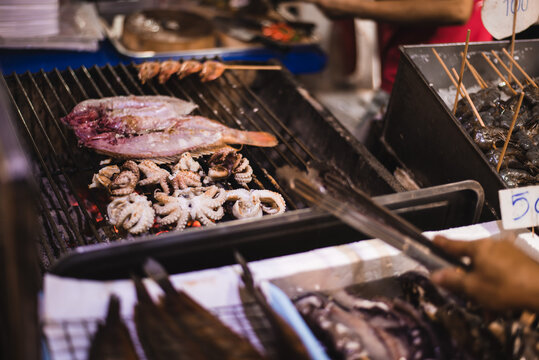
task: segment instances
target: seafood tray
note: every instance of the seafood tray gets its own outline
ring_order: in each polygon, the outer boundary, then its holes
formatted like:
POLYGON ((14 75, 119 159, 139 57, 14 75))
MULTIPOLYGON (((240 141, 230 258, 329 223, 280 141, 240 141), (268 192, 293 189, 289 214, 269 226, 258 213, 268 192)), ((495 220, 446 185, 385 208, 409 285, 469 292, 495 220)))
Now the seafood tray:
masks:
MULTIPOLYGON (((408 169, 420 186, 430 186, 469 179, 474 179, 481 184, 485 192, 485 209, 483 219, 500 218, 498 190, 508 187, 467 132, 443 101, 439 91, 450 88, 451 82, 432 52, 432 47, 436 50, 449 68, 460 68, 460 54, 463 50, 463 44, 432 45, 406 46, 400 49, 402 54, 396 79, 385 120, 383 133, 381 139, 386 155, 401 166, 408 169)), ((482 57, 481 53, 493 50, 499 53, 504 48, 508 48, 509 42, 496 42, 470 43, 468 51, 468 59, 487 82, 493 83, 499 77, 482 57)), ((539 64, 536 60, 539 49, 539 40, 524 40, 515 42, 515 56, 520 64, 531 77, 539 76, 539 64)), ((463 77, 464 84, 469 90, 477 85, 468 70, 463 77)), ((515 72, 519 79, 524 78, 520 73, 515 72)))

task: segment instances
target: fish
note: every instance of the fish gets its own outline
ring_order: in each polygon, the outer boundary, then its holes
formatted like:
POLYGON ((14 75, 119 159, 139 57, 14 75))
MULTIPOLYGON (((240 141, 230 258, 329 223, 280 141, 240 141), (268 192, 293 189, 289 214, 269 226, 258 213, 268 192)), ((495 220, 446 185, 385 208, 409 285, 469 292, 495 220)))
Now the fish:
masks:
POLYGON ((148 259, 144 266, 146 273, 161 286, 165 294, 161 301, 161 305, 176 323, 181 328, 188 329, 190 336, 194 338, 197 343, 204 344, 204 354, 207 359, 238 360, 263 360, 265 358, 250 342, 233 331, 229 328, 218 318, 198 303, 184 291, 175 289, 170 281, 166 272, 159 263, 152 259, 148 259))
POLYGON ((134 317, 137 334, 147 359, 154 360, 187 359, 192 360, 205 360, 206 358, 203 354, 203 350, 200 345, 189 340, 188 333, 183 329, 178 327, 171 317, 159 306, 154 303, 141 279, 137 277, 133 277, 138 301, 134 310, 134 317))
POLYGON ((138 360, 139 358, 136 352, 127 327, 120 316, 120 303, 118 298, 114 294, 110 298, 106 320, 104 324, 98 324, 96 333, 93 336, 90 346, 88 356, 88 360, 138 360))
POLYGON ((127 97, 117 97, 83 101, 74 108, 71 113, 60 120, 72 129, 79 140, 79 145, 90 148, 101 154, 116 158, 137 160, 150 159, 162 162, 171 162, 177 160, 185 152, 189 152, 194 156, 211 154, 232 144, 241 144, 265 147, 276 146, 278 142, 274 136, 266 132, 244 131, 230 128, 217 121, 200 116, 188 115, 196 108, 195 104, 180 99, 164 96, 131 96, 127 97))

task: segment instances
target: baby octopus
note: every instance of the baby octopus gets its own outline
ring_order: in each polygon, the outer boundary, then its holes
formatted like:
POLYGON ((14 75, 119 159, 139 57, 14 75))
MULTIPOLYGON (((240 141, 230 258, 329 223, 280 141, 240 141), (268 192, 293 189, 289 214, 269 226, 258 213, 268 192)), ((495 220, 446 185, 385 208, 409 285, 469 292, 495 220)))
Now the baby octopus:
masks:
POLYGON ((153 184, 159 184, 164 192, 167 194, 170 192, 170 188, 166 180, 170 177, 170 173, 166 170, 160 167, 154 162, 150 160, 143 160, 138 166, 141 172, 143 172, 146 177, 145 179, 139 181, 138 184, 142 186, 153 184))
POLYGON ((155 213, 150 201, 149 202, 145 196, 135 193, 131 193, 130 195, 121 197, 115 199, 108 205, 107 210, 109 222, 113 225, 122 227, 133 234, 139 234, 150 229, 154 222, 155 213))
POLYGON ((183 230, 189 220, 198 220, 202 225, 209 226, 213 225, 224 216, 224 210, 222 206, 226 199, 226 191, 215 186, 207 187, 190 188, 183 190, 176 190, 172 196, 162 193, 157 193, 154 195, 159 204, 155 204, 154 208, 157 214, 161 216, 156 221, 161 224, 167 225, 176 223, 175 230, 183 230))
POLYGON ((181 157, 177 164, 172 167, 172 174, 169 178, 173 186, 174 190, 182 189, 186 189, 188 187, 198 187, 202 186, 201 179, 201 167, 199 163, 193 159, 189 153, 184 153, 181 157))
POLYGON ((140 178, 140 173, 137 165, 133 160, 128 160, 122 165, 120 173, 114 176, 110 185, 108 188, 112 196, 123 196, 128 195, 134 192, 136 185, 140 178))
POLYGON ((111 183, 111 178, 116 174, 120 173, 120 168, 116 165, 112 165, 110 166, 106 166, 100 169, 98 173, 93 175, 92 182, 88 187, 91 188, 100 188, 98 187, 108 188, 111 183))
POLYGON ((252 179, 253 171, 248 160, 234 150, 230 151, 230 147, 221 151, 214 153, 210 158, 208 162, 210 167, 208 171, 208 176, 213 180, 218 180, 226 178, 233 174, 236 181, 239 185, 246 186, 252 179))
POLYGON ((232 210, 234 216, 239 219, 248 218, 261 217, 263 212, 269 214, 279 214, 284 212, 286 208, 285 202, 282 196, 278 193, 267 190, 255 190, 237 189, 233 190, 227 191, 227 201, 235 201, 232 210))

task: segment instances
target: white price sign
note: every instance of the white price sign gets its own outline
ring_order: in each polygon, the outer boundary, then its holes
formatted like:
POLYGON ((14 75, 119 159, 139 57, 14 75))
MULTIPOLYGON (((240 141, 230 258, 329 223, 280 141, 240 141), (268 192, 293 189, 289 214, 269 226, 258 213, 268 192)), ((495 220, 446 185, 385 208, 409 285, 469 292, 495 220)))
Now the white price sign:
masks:
MULTIPOLYGON (((494 38, 501 39, 512 35, 513 16, 515 11, 515 0, 484 0, 482 10, 482 21, 484 26, 494 38)), ((517 6, 516 33, 520 32, 539 21, 539 0, 518 0, 517 6)))
POLYGON ((531 227, 539 225, 539 186, 531 186, 527 187, 517 188, 499 191, 499 196, 502 220, 504 229, 513 229, 531 227))

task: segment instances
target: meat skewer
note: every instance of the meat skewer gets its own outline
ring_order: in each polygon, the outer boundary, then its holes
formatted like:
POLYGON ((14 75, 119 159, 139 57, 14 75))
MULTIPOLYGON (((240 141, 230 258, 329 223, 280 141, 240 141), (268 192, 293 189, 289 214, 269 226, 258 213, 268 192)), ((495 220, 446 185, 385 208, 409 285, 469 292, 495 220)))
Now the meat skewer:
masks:
MULTIPOLYGON (((514 55, 514 48, 516 29, 516 21, 519 4, 519 0, 515 0, 514 2, 513 15, 512 27, 511 46, 510 45, 511 53, 511 57, 515 56, 514 55)), ((511 62, 508 73, 508 78, 510 82, 512 77, 513 76, 512 71, 512 64, 511 62)))
POLYGON ((517 77, 512 74, 512 70, 505 65, 501 59, 496 53, 494 50, 491 50, 491 52, 496 59, 497 59, 500 64, 508 73, 508 80, 510 81, 511 78, 513 78, 522 91, 523 90, 523 86, 519 80, 518 81, 517 77))
POLYGON ((431 48, 432 51, 439 62, 446 73, 448 77, 452 82, 455 87, 456 87, 456 91, 460 93, 460 95, 464 97, 464 96, 461 90, 457 85, 457 83, 453 78, 453 77, 450 72, 443 60, 441 58, 437 51, 433 48, 431 48))
MULTIPOLYGON (((470 97, 464 85, 465 84, 461 84, 461 89, 464 94, 464 96, 468 102, 474 114, 481 125, 482 127, 486 127, 478 111, 470 97)), ((452 67, 452 71, 455 77, 459 76, 458 75, 455 69, 453 68, 452 67)), ((456 80, 453 80, 454 84, 456 84, 456 80)))
MULTIPOLYGON (((461 63, 460 73, 459 73, 457 89, 461 87, 462 80, 464 73, 468 48, 470 37, 471 30, 469 29, 468 28, 465 45, 462 62, 461 63)), ((458 90, 455 95, 455 99, 453 109, 453 114, 455 114, 456 113, 459 95, 459 94, 458 90)))
POLYGON ((168 60, 161 63, 155 61, 142 63, 136 66, 139 70, 138 76, 142 83, 158 75, 158 79, 159 83, 165 83, 175 72, 180 80, 194 73, 199 73, 202 82, 206 82, 215 80, 221 76, 225 70, 280 70, 283 68, 278 65, 229 65, 216 61, 209 61, 201 62, 194 60, 176 61, 172 60, 168 60))
POLYGON ((505 48, 502 48, 502 52, 508 57, 512 64, 514 64, 517 68, 525 77, 530 84, 536 88, 538 87, 533 80, 524 70, 514 59, 512 55, 509 54, 505 48))
POLYGON ((515 109, 514 115, 509 129, 508 134, 506 139, 496 168, 497 172, 499 172, 509 143, 515 124, 519 114, 520 108, 521 107, 524 95, 524 92, 521 92, 520 95, 517 106, 515 109))
POLYGON ((514 95, 516 95, 516 91, 512 88, 509 82, 497 68, 488 57, 484 52, 482 52, 482 56, 484 57, 487 62, 501 79, 506 83, 507 87, 511 90, 514 95))
MULTIPOLYGON (((488 85, 481 76, 475 68, 469 61, 467 58, 465 59, 466 67, 469 69, 479 86, 483 89, 487 87, 488 87, 488 85)), ((463 54, 464 53, 461 53, 461 57, 463 54)))

